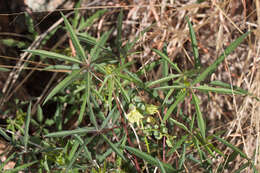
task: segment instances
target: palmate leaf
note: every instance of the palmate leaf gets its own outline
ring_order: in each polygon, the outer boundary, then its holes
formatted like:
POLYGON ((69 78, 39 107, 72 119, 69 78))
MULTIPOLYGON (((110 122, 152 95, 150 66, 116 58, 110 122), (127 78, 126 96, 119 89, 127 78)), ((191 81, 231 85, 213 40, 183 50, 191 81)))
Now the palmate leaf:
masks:
POLYGON ((81 70, 74 70, 74 71, 59 83, 49 94, 45 100, 43 104, 44 104, 56 94, 60 91, 65 88, 70 84, 77 79, 78 79, 82 76, 80 74, 81 70))
POLYGON ((198 75, 192 83, 192 85, 194 85, 201 82, 202 81, 215 70, 230 53, 236 48, 237 48, 238 45, 249 35, 250 31, 248 32, 247 32, 238 38, 233 42, 225 49, 224 53, 221 54, 216 61, 205 70, 199 75, 198 75))

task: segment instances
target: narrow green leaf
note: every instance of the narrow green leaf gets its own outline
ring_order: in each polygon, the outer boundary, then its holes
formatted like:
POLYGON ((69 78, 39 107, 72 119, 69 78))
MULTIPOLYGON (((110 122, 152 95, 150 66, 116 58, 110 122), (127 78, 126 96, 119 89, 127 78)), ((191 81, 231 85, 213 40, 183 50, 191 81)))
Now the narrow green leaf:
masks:
POLYGON ((46 70, 77 70, 81 68, 75 64, 71 66, 65 65, 51 65, 43 69, 46 70))
POLYGON ((219 137, 220 136, 213 135, 214 137, 222 143, 230 148, 235 151, 239 153, 241 157, 245 158, 245 159, 249 160, 249 159, 245 153, 240 150, 240 149, 235 146, 231 144, 225 140, 219 137))
POLYGON ((4 130, 0 127, 0 135, 6 139, 7 141, 11 141, 11 138, 6 134, 4 130))
POLYGON ((164 105, 169 102, 169 97, 171 96, 174 91, 174 89, 170 89, 167 94, 164 100, 162 105, 164 105))
MULTIPOLYGON (((239 173, 243 171, 245 169, 251 166, 251 164, 248 160, 248 162, 241 165, 238 169, 233 172, 235 173, 239 173)), ((253 173, 258 173, 257 169, 256 172, 253 173)))
POLYGON ((204 140, 206 135, 206 133, 205 135, 206 127, 205 122, 202 116, 202 114, 200 110, 199 104, 199 100, 197 96, 192 92, 192 99, 195 106, 197 117, 197 123, 200 130, 201 134, 204 140))
POLYGON ((33 23, 34 20, 33 19, 28 13, 28 12, 23 13, 25 14, 25 20, 28 30, 31 34, 32 36, 33 34, 33 40, 38 34, 35 29, 35 27, 33 23))
POLYGON ((224 163, 225 163, 225 166, 224 166, 227 170, 229 166, 228 166, 230 162, 236 161, 235 160, 239 153, 237 151, 233 151, 232 153, 228 155, 224 163))
MULTIPOLYGON (((135 148, 127 146, 125 146, 125 149, 129 150, 128 151, 142 159, 143 159, 152 165, 156 165, 159 166, 158 163, 158 162, 155 158, 150 155, 135 148)), ((164 163, 162 163, 164 168, 165 168, 166 172, 172 172, 170 173, 177 172, 171 165, 164 163)))
POLYGON ((5 72, 7 72, 11 70, 6 68, 0 67, 0 71, 5 72))
POLYGON ((60 131, 62 130, 63 121, 62 114, 62 108, 63 108, 60 102, 59 104, 58 102, 54 116, 55 124, 57 130, 60 131))
POLYGON ((157 158, 156 157, 157 164, 161 171, 161 173, 166 173, 166 171, 161 161, 157 158))
POLYGON ((85 113, 86 106, 87 102, 87 99, 88 95, 86 91, 83 96, 83 102, 80 109, 80 113, 77 124, 80 124, 82 122, 84 113, 85 113))
POLYGON ((78 140, 75 140, 73 145, 69 152, 68 160, 71 161, 74 156, 75 158, 75 154, 80 144, 78 140))
POLYGON ((86 20, 87 21, 82 21, 79 26, 78 30, 80 31, 85 29, 85 28, 90 26, 94 23, 96 19, 100 18, 107 10, 108 9, 101 9, 103 10, 99 10, 86 20))
POLYGON ((31 102, 30 102, 28 107, 27 112, 25 123, 24 135, 24 139, 25 151, 27 151, 28 142, 29 138, 29 127, 31 116, 31 102))
POLYGON ((170 122, 171 121, 179 127, 183 129, 189 133, 191 133, 185 125, 179 122, 172 118, 169 118, 170 122))
POLYGON ((111 49, 111 48, 107 47, 109 48, 103 46, 97 45, 98 43, 97 39, 91 36, 86 33, 80 33, 82 34, 77 34, 78 37, 80 41, 81 41, 87 44, 87 46, 86 47, 89 52, 94 48, 92 47, 96 46, 98 50, 99 49, 100 49, 104 52, 101 53, 102 56, 97 57, 95 61, 92 61, 92 65, 94 62, 95 64, 104 62, 108 61, 115 60, 115 57, 118 55, 115 55, 111 49))
POLYGON ((24 50, 24 51, 37 55, 50 58, 58 60, 67 61, 71 62, 72 63, 76 63, 81 64, 83 63, 79 60, 75 58, 70 57, 60 54, 53 52, 51 52, 43 50, 24 50))
POLYGON ((204 161, 203 154, 202 150, 200 148, 198 138, 197 140, 196 136, 193 136, 192 139, 194 144, 198 151, 200 157, 200 161, 203 162, 204 161))
MULTIPOLYGON (((87 46, 93 46, 97 44, 97 39, 94 37, 93 37, 87 33, 78 33, 77 35, 79 40, 87 44, 89 45, 87 46)), ((105 49, 104 47, 103 49, 105 49)))
MULTIPOLYGON (((140 86, 144 85, 143 84, 143 81, 135 74, 125 69, 125 72, 128 74, 126 79, 131 79, 128 81, 131 81, 140 86)), ((121 77, 124 78, 123 76, 127 76, 125 75, 124 75, 120 73, 121 74, 117 74, 121 77)))
POLYGON ((171 65, 173 69, 177 71, 177 72, 181 74, 182 73, 180 69, 178 68, 177 64, 174 63, 168 58, 169 57, 160 51, 156 49, 151 49, 162 58, 165 60, 171 65))
POLYGON ((118 147, 117 147, 103 134, 101 134, 101 135, 106 142, 110 145, 113 150, 114 151, 116 151, 114 152, 120 156, 120 157, 126 161, 126 159, 123 155, 121 151, 120 151, 118 147))
POLYGON ((115 69, 114 68, 113 73, 118 73, 125 69, 127 69, 127 67, 135 63, 135 62, 133 59, 132 61, 125 63, 121 65, 115 69))
MULTIPOLYGON (((99 129, 98 126, 96 119, 96 117, 93 110, 92 103, 95 101, 91 102, 90 99, 88 99, 87 106, 88 104, 88 108, 90 112, 89 111, 90 115, 90 119, 91 123, 95 126, 96 129, 99 129)), ((92 100, 95 99, 92 95, 93 94, 89 93, 92 100)))
POLYGON ((101 85, 98 91, 98 93, 101 93, 102 91, 105 86, 105 85, 110 77, 111 76, 107 75, 104 80, 103 80, 101 85))
POLYGON ((196 119, 196 114, 195 114, 193 115, 192 116, 192 117, 190 125, 190 130, 193 131, 195 119, 196 119))
POLYGON ((5 38, 7 39, 1 39, 0 42, 1 43, 9 47, 18 47, 19 49, 23 49, 28 47, 28 43, 26 42, 24 41, 26 40, 21 41, 10 38, 5 38))
MULTIPOLYGON (((163 66, 162 73, 163 77, 167 77, 169 72, 169 69, 167 60, 163 59, 163 66)), ((167 45, 166 42, 164 42, 163 51, 164 54, 168 57, 167 49, 167 45)), ((164 84, 167 85, 167 83, 164 84)))
POLYGON ((75 70, 63 80, 51 91, 45 100, 43 104, 44 104, 56 94, 61 90, 65 88, 70 84, 77 79, 81 77, 80 72, 82 71, 80 70, 75 70))
POLYGON ((111 75, 110 78, 108 80, 108 100, 109 110, 113 109, 112 108, 112 95, 114 91, 114 83, 115 83, 113 78, 111 75))
POLYGON ((89 151, 86 146, 87 146, 88 143, 92 141, 93 137, 87 138, 83 143, 83 140, 79 137, 81 136, 75 135, 74 136, 77 140, 76 145, 74 151, 71 152, 74 152, 75 150, 75 154, 73 154, 73 155, 69 160, 69 164, 67 164, 66 171, 67 172, 69 172, 70 171, 72 167, 74 162, 78 159, 80 154, 84 154, 82 152, 84 148, 85 152, 85 155, 83 155, 87 157, 89 161, 92 161, 91 153, 89 151), (76 148, 78 148, 78 146, 80 143, 80 147, 76 152, 76 148))
POLYGON ((246 90, 236 86, 231 86, 230 84, 220 81, 211 81, 209 84, 211 85, 218 86, 231 89, 232 87, 234 91, 235 90, 244 94, 249 95, 253 95, 251 94, 246 90))
POLYGON ((86 77, 85 81, 86 81, 84 94, 83 97, 83 102, 80 109, 80 114, 78 120, 78 125, 82 122, 84 113, 85 113, 85 111, 88 99, 89 99, 89 88, 90 87, 86 86, 91 84, 87 83, 88 78, 87 76, 89 75, 85 75, 85 79, 86 77))
POLYGON ((178 164, 179 170, 181 170, 185 161, 186 155, 186 145, 184 142, 183 147, 181 157, 179 161, 179 166, 178 164))
POLYGON ((125 99, 126 99, 127 103, 130 103, 130 98, 125 90, 122 86, 122 84, 117 80, 119 79, 114 78, 115 81, 117 86, 119 87, 121 92, 125 99))
POLYGON ((138 76, 143 75, 145 75, 143 74, 150 72, 148 71, 154 70, 154 68, 164 62, 163 59, 159 59, 161 60, 156 60, 144 65, 144 66, 137 71, 137 75, 140 75, 138 76))
POLYGON ((197 87, 193 87, 191 88, 196 89, 201 91, 205 91, 218 93, 225 94, 236 94, 243 95, 246 93, 242 91, 242 92, 238 90, 235 90, 227 88, 221 88, 211 87, 206 85, 202 85, 197 87))
POLYGON ((147 82, 146 87, 149 87, 154 85, 159 84, 166 82, 167 82, 173 79, 181 76, 181 74, 172 74, 166 77, 164 77, 155 81, 149 82, 147 82))
POLYGON ((186 90, 181 90, 178 94, 176 100, 170 107, 167 111, 164 117, 163 118, 163 119, 164 124, 169 117, 173 111, 177 106, 177 105, 183 101, 186 95, 186 90))
POLYGON ((17 167, 13 168, 14 169, 5 170, 5 173, 16 173, 25 169, 29 167, 38 162, 39 161, 32 161, 34 162, 27 163, 17 167))
MULTIPOLYGON (((208 141, 206 145, 212 150, 216 152, 215 153, 217 153, 224 157, 225 157, 225 154, 213 145, 213 144, 209 142, 208 141)), ((211 136, 210 136, 208 137, 207 138, 207 139, 211 139, 211 136)), ((216 157, 216 154, 215 155, 214 157, 216 157)))
POLYGON ((79 128, 74 130, 68 130, 56 132, 50 133, 44 136, 45 137, 63 137, 72 135, 76 134, 80 135, 81 134, 94 133, 98 132, 95 127, 87 127, 83 128, 79 128))
POLYGON ((198 75, 192 83, 192 85, 199 83, 202 81, 215 70, 230 53, 236 48, 237 48, 238 45, 249 35, 250 31, 248 32, 247 32, 238 38, 233 42, 225 49, 224 53, 219 56, 217 60, 199 75, 198 75))
POLYGON ((62 12, 61 14, 64 20, 64 22, 68 32, 69 32, 72 43, 76 51, 77 55, 82 62, 87 62, 87 61, 86 57, 85 52, 78 39, 75 32, 74 31, 72 27, 67 19, 63 14, 62 12))
POLYGON ((111 119, 114 114, 114 110, 115 111, 117 107, 115 106, 109 113, 105 120, 103 121, 101 126, 100 129, 102 129, 106 127, 108 123, 111 119))
POLYGON ((162 90, 175 89, 185 89, 188 87, 185 85, 177 83, 178 85, 165 86, 161 87, 153 88, 157 90, 162 90))
POLYGON ((175 142, 174 141, 174 145, 171 149, 167 154, 168 157, 172 155, 175 151, 181 147, 186 140, 187 142, 188 135, 184 135, 180 138, 182 139, 180 139, 175 142))
POLYGON ((79 9, 77 8, 80 8, 82 1, 83 0, 78 0, 80 1, 76 2, 76 4, 74 8, 75 8, 74 13, 74 18, 72 22, 72 25, 75 30, 77 26, 79 21, 80 21, 80 18, 81 14, 79 13, 79 9))
POLYGON ((188 17, 186 18, 188 23, 190 35, 192 46, 194 57, 195 64, 195 68, 198 69, 202 66, 201 65, 198 49, 198 46, 195 33, 191 23, 188 17))
POLYGON ((43 120, 43 113, 42 109, 40 105, 38 105, 37 108, 37 119, 41 124, 43 120))
POLYGON ((91 60, 92 62, 97 60, 99 58, 99 54, 103 51, 102 47, 104 47, 106 42, 107 42, 108 39, 113 30, 112 29, 109 31, 104 33, 100 38, 94 47, 95 48, 92 48, 90 52, 91 58, 91 60))

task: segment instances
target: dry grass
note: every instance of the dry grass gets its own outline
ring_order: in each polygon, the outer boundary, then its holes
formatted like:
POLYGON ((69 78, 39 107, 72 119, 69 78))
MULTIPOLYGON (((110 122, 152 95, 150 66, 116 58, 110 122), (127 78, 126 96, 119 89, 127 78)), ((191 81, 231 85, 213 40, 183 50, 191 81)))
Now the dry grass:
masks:
MULTIPOLYGON (((259 1, 247 1, 243 0, 239 1, 208 1, 198 4, 194 1, 170 1, 163 0, 159 2, 152 0, 148 3, 139 0, 135 7, 129 9, 129 13, 125 22, 125 27, 133 22, 133 26, 130 35, 137 33, 153 23, 157 25, 144 36, 140 44, 144 51, 141 56, 129 57, 130 60, 136 59, 143 65, 148 63, 159 57, 151 52, 151 48, 162 49, 163 43, 167 41, 168 47, 168 55, 174 61, 183 64, 182 69, 188 69, 193 64, 192 59, 192 52, 187 23, 184 16, 189 16, 195 29, 200 49, 201 61, 206 66, 212 63, 224 49, 228 45, 236 38, 247 30, 253 30, 249 39, 239 46, 226 60, 211 77, 211 80, 220 80, 248 90, 256 96, 260 96, 260 83, 259 63, 260 57, 259 53, 260 39, 259 35, 260 25, 260 10, 259 1), (138 22, 138 28, 134 28, 138 22)), ((208 126, 212 133, 216 130, 222 129, 226 131, 224 138, 236 146, 243 148, 243 151, 251 158, 255 158, 255 164, 259 165, 260 158, 258 153, 259 143, 259 127, 260 103, 256 100, 250 97, 242 97, 210 94, 211 100, 209 103, 207 98, 203 98, 203 109, 204 115, 208 120, 208 126)), ((155 79, 159 78, 160 69, 152 74, 147 74, 147 78, 151 78, 155 79)), ((238 159, 234 166, 236 168, 240 167, 242 161, 238 159)), ((219 160, 216 165, 216 167, 224 160, 219 160)), ((231 152, 227 149, 225 153, 231 152)), ((250 170, 245 171, 250 173, 250 170)))

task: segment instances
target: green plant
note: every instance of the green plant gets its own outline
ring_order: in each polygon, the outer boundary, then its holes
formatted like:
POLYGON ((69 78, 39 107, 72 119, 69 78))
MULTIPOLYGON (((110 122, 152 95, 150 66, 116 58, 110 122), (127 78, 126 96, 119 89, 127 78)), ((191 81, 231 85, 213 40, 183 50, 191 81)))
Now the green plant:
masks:
MULTIPOLYGON (((226 94, 250 95, 247 91, 216 80, 207 84, 205 80, 236 47, 247 37, 250 32, 245 33, 228 46, 220 57, 211 65, 203 70, 201 65, 195 33, 189 20, 187 18, 194 56, 195 67, 186 73, 175 63, 171 61, 167 54, 166 47, 162 50, 152 49, 161 59, 145 66, 144 70, 149 71, 157 64, 163 63, 162 79, 144 82, 141 79, 144 71, 131 72, 130 68, 135 62, 127 62, 126 57, 130 55, 131 50, 141 36, 153 26, 148 28, 141 32, 139 36, 123 45, 122 28, 123 13, 121 9, 117 23, 117 35, 115 41, 116 53, 108 40, 114 28, 102 34, 99 40, 86 33, 80 33, 81 29, 92 24, 95 19, 106 11, 99 11, 87 20, 80 18, 77 11, 71 25, 68 19, 61 13, 64 19, 65 27, 76 51, 76 56, 74 57, 44 50, 25 50, 43 58, 51 58, 58 61, 63 61, 63 64, 50 66, 45 69, 55 69, 68 70, 67 75, 49 94, 43 103, 57 102, 56 112, 49 124, 43 121, 43 114, 40 106, 35 120, 30 114, 31 105, 29 105, 26 118, 23 118, 24 122, 23 139, 19 145, 32 157, 27 158, 28 163, 24 160, 23 169, 37 163, 31 160, 40 157, 40 168, 42 172, 47 171, 79 172, 85 170, 96 172, 104 172, 108 171, 121 172, 152 170, 159 168, 161 172, 181 172, 188 167, 184 164, 187 160, 198 165, 208 171, 213 171, 213 158, 220 156, 226 159, 226 163, 232 162, 239 155, 246 160, 245 167, 254 166, 250 158, 237 147, 220 138, 220 134, 214 135, 208 133, 205 120, 200 109, 200 102, 197 91, 226 94), (181 106, 184 101, 191 98, 194 112, 193 117, 188 117, 183 111, 181 106), (234 152, 229 157, 214 145, 215 140, 221 142, 234 152), (139 91, 145 92, 157 105, 149 103, 137 95, 139 91), (71 120, 78 128, 65 130, 65 125, 70 123, 71 120), (36 126, 35 136, 30 136, 29 131, 30 124, 36 126), (178 120, 171 116, 176 113, 179 106, 182 119, 178 120), (174 158, 171 163, 166 163, 166 158, 170 158, 173 153, 177 153, 178 157, 174 158), (163 91, 165 98, 161 100, 158 96, 158 90, 163 91), (65 103, 70 105, 69 110, 61 106, 65 103), (62 109, 66 109, 65 118, 62 118, 62 109), (46 127, 55 125, 54 130, 50 130, 46 127), (178 132, 171 129, 178 129, 178 132)), ((227 163, 219 167, 219 172, 228 168, 227 163)), ((4 131, 0 129, 3 136, 12 141, 4 131)))

